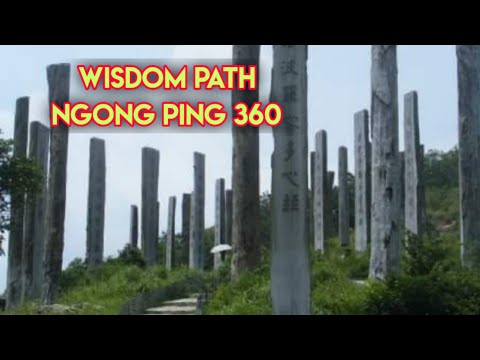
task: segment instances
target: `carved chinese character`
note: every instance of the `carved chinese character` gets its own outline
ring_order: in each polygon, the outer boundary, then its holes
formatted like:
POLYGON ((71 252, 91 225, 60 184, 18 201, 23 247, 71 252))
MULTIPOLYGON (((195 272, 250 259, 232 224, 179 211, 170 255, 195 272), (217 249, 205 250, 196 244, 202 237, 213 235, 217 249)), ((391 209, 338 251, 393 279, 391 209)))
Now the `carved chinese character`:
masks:
POLYGON ((282 75, 298 75, 298 74, 295 69, 296 64, 294 60, 290 60, 286 61, 282 61, 281 65, 281 69, 282 75))
POLYGON ((289 172, 286 172, 282 174, 282 177, 286 178, 289 182, 291 184, 296 187, 299 187, 299 184, 295 182, 294 177, 297 177, 298 175, 298 173, 293 171, 289 172))
POLYGON ((299 195, 297 194, 285 194, 283 201, 282 210, 283 213, 294 212, 299 211, 299 195))
POLYGON ((287 144, 286 155, 284 159, 285 162, 290 161, 295 153, 294 144, 294 143, 291 139, 287 144))
POLYGON ((298 121, 299 120, 297 116, 285 116, 283 121, 285 129, 287 136, 293 136, 294 133, 298 128, 299 130, 298 121))
POLYGON ((283 88, 283 102, 296 102, 297 100, 297 86, 295 85, 288 85, 283 88))
POLYGON ((290 208, 290 203, 291 203, 289 194, 285 194, 283 201, 282 212, 289 212, 290 208))
POLYGON ((290 211, 292 212, 299 211, 299 195, 297 194, 293 194, 291 198, 290 211))

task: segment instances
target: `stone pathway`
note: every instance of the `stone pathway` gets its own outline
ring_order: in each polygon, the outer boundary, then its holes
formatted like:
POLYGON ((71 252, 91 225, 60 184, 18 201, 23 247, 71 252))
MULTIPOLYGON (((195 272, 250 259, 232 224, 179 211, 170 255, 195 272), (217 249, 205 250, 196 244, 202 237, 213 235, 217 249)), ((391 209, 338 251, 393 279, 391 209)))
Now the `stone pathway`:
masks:
POLYGON ((360 286, 365 286, 367 284, 367 280, 352 280, 353 283, 360 286))
POLYGON ((151 308, 147 309, 145 315, 197 315, 197 303, 198 295, 194 294, 188 298, 179 299, 165 302, 158 307, 151 308))

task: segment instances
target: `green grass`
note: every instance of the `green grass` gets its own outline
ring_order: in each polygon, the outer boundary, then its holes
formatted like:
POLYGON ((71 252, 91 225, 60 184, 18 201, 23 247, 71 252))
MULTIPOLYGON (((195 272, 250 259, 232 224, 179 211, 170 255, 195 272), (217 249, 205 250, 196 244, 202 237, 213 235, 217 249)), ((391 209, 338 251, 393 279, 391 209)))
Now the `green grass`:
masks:
POLYGON ((254 273, 246 274, 237 281, 233 283, 224 284, 219 286, 213 294, 204 310, 204 314, 209 315, 266 315, 271 314, 270 286, 269 275, 264 271, 259 271, 254 273))
MULTIPOLYGON (((126 266, 119 264, 111 265, 107 264, 93 276, 93 280, 83 286, 76 286, 62 293, 59 299, 60 304, 75 304, 85 302, 102 306, 101 314, 116 314, 122 305, 138 294, 163 287, 185 279, 190 274, 189 270, 183 269, 167 272, 163 266, 158 266, 146 269, 142 269, 136 266, 126 266)), ((87 307, 84 313, 89 313, 90 309, 87 307)))
MULTIPOLYGON (((99 314, 110 315, 117 314, 122 306, 134 297, 142 293, 171 285, 183 281, 188 281, 199 274, 183 268, 169 272, 162 265, 146 269, 135 265, 127 265, 118 261, 108 261, 97 268, 89 269, 77 262, 64 271, 62 279, 63 285, 56 303, 64 305, 75 306, 75 314, 87 315, 92 314, 99 314)), ((7 312, 7 314, 35 314, 39 304, 34 302, 21 305, 13 312, 7 312)))
MULTIPOLYGON (((442 315, 465 314, 480 314, 480 271, 461 269, 455 238, 437 234, 424 236, 420 239, 410 236, 408 240, 410 246, 406 246, 402 272, 384 282, 368 282, 364 285, 357 284, 351 280, 366 280, 368 273, 369 254, 356 254, 350 249, 341 248, 336 239, 328 242, 326 255, 314 254, 311 258, 312 281, 311 300, 311 313, 317 315, 371 315, 438 314, 442 315)), ((202 288, 209 288, 209 298, 203 313, 207 315, 272 315, 272 304, 270 292, 270 275, 269 260, 266 256, 260 269, 255 272, 244 274, 238 281, 230 282, 230 270, 228 260, 219 271, 200 273, 182 268, 169 272, 162 266, 147 268, 140 262, 136 265, 131 265, 135 257, 111 259, 97 268, 88 268, 80 261, 75 261, 63 272, 59 297, 56 303, 74 306, 74 314, 117 314, 124 304, 139 294, 183 283, 198 287, 198 279, 201 278, 202 288)), ((16 310, 14 314, 34 314, 39 304, 26 303, 16 310)), ((179 289, 192 288, 181 285, 179 289)), ((181 296, 189 294, 175 294, 181 296)))
MULTIPOLYGON (((403 315, 412 314, 429 315, 433 314, 444 315, 461 315, 480 314, 480 270, 466 270, 461 268, 458 253, 458 244, 455 238, 443 234, 426 236, 421 239, 410 238, 410 243, 416 245, 406 249, 402 272, 384 282, 367 281, 365 285, 358 285, 351 279, 367 279, 369 254, 354 254, 352 249, 341 249, 336 239, 327 243, 327 253, 323 255, 317 254, 312 256, 311 263, 312 274, 311 313, 317 315, 403 315)), ((261 269, 243 276, 236 282, 223 284, 212 294, 206 307, 206 314, 222 314, 255 315, 272 314, 272 304, 270 294, 270 276, 268 264, 261 269)))
MULTIPOLYGON (((312 314, 348 314, 361 313, 364 307, 363 302, 366 293, 366 289, 354 283, 350 279, 365 279, 368 273, 368 254, 360 255, 344 255, 353 251, 340 248, 337 241, 332 241, 327 245, 328 251, 325 256, 315 255, 312 259, 312 314)), ((221 285, 212 294, 205 309, 205 314, 232 315, 267 315, 272 314, 272 305, 270 291, 270 271, 268 261, 265 261, 264 266, 256 272, 244 274, 238 281, 221 285)))

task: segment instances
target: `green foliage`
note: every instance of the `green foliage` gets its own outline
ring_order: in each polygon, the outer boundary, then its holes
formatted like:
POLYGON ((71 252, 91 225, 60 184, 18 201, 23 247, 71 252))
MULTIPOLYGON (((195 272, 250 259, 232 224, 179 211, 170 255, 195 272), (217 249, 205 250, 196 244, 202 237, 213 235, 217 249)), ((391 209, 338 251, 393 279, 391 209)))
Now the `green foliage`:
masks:
MULTIPOLYGON (((137 249, 127 245, 123 250, 119 251, 119 256, 115 258, 110 258, 101 265, 94 267, 88 267, 81 258, 74 259, 62 273, 60 281, 60 291, 56 303, 69 306, 75 314, 117 314, 122 306, 134 297, 146 292, 178 284, 184 284, 179 289, 189 289, 198 288, 199 280, 203 282, 204 275, 183 267, 168 272, 162 265, 145 268, 143 259, 137 249)), ((15 310, 14 314, 35 314, 39 304, 35 302, 31 302, 23 304, 15 310)), ((178 294, 182 296, 189 294, 178 294)))
POLYGON ((441 232, 450 234, 459 238, 460 205, 458 160, 459 161, 458 149, 456 148, 446 152, 431 150, 425 155, 424 162, 424 177, 426 192, 426 205, 428 222, 432 228, 441 232))
POLYGON ((460 202, 460 197, 458 188, 447 188, 441 187, 437 188, 434 187, 426 189, 427 217, 431 225, 436 229, 440 231, 459 235, 460 202))
POLYGON ((13 196, 22 196, 25 194, 28 196, 34 196, 39 192, 42 187, 44 179, 41 170, 37 165, 33 159, 21 158, 13 158, 13 140, 0 139, 0 255, 3 255, 2 244, 4 232, 9 229, 10 221, 9 215, 10 211, 10 198, 13 196))
MULTIPOLYGON (((458 151, 455 149, 446 153, 431 151, 425 157, 425 171, 428 229, 424 236, 418 237, 406 234, 401 273, 382 282, 367 282, 370 253, 357 254, 352 247, 342 248, 336 238, 327 241, 325 254, 311 254, 312 284, 311 297, 313 314, 373 314, 377 315, 398 314, 480 314, 480 271, 461 269, 459 245, 458 151)), ((162 266, 145 269, 140 252, 127 246, 116 259, 108 259, 106 263, 96 268, 87 268, 80 259, 74 260, 62 274, 60 302, 67 304, 90 303, 100 305, 103 310, 88 306, 81 308, 80 313, 116 313, 121 305, 134 296, 164 286, 199 275, 184 268, 169 272, 162 266)), ((222 267, 216 271, 207 271, 201 275, 209 296, 204 312, 210 314, 272 314, 272 305, 270 291, 270 243, 271 225, 270 194, 262 194, 260 201, 260 229, 262 241, 262 266, 257 271, 245 274, 233 283, 230 277, 230 257, 226 258, 222 267)), ((204 244, 205 268, 209 270, 213 269, 213 255, 209 253, 214 243, 214 228, 205 230, 204 244)), ((188 250, 181 237, 177 235, 176 244, 177 264, 188 265, 188 250)), ((352 229, 354 220, 354 177, 349 175, 349 185, 352 229)), ((159 241, 160 263, 165 261, 165 239, 163 234, 159 241)), ((336 224, 338 224, 338 188, 332 197, 336 224)), ((30 304, 25 304, 22 311, 28 312, 32 308, 30 304)))
POLYGON ((447 271, 453 269, 459 269, 461 265, 460 262, 460 242, 446 235, 441 235, 433 233, 427 233, 420 237, 407 232, 404 247, 404 253, 403 266, 405 274, 412 276, 428 275, 434 271, 447 271))
POLYGON ((242 275, 238 281, 219 286, 210 298, 204 311, 205 314, 230 315, 266 315, 271 314, 271 308, 270 287, 269 274, 264 271, 258 271, 253 273, 249 273, 242 275))
POLYGON ((389 278, 385 283, 375 283, 370 285, 364 311, 369 314, 412 315, 429 315, 480 314, 480 271, 469 271, 461 268, 459 251, 460 245, 457 238, 444 234, 429 232, 421 237, 406 233, 405 252, 402 274, 389 278))
MULTIPOLYGON (((325 255, 314 255, 312 261, 312 313, 317 314, 346 314, 363 313, 365 292, 362 287, 351 281, 352 278, 363 278, 368 272, 368 254, 344 256, 347 252, 338 245, 338 241, 332 240, 329 244, 329 252, 325 255)), ((261 268, 254 272, 243 275, 237 282, 227 283, 222 283, 211 296, 206 307, 206 314, 226 314, 251 315, 271 314, 272 310, 270 290, 270 270, 268 262, 264 262, 261 268)))
POLYGON ((136 247, 135 248, 132 244, 128 244, 120 251, 119 252, 118 257, 118 261, 126 265, 135 265, 141 268, 145 268, 146 264, 141 251, 136 247))
POLYGON ((370 285, 365 309, 368 314, 392 315, 480 315, 480 271, 455 270, 416 276, 402 275, 394 278, 388 279, 386 283, 376 283, 370 285))
POLYGON ((435 150, 431 150, 424 156, 424 179, 426 188, 458 188, 459 184, 458 175, 459 172, 458 167, 459 157, 458 148, 455 148, 447 152, 444 152, 435 150))
POLYGON ((85 285, 89 283, 88 274, 88 268, 84 261, 79 258, 75 258, 62 273, 60 280, 60 287, 61 291, 65 291, 72 288, 85 285))
POLYGON ((363 287, 352 281, 352 279, 364 279, 368 271, 368 256, 365 254, 356 254, 348 256, 341 254, 341 248, 334 245, 339 241, 331 241, 329 245, 329 252, 325 255, 317 254, 312 265, 312 313, 319 315, 344 314, 362 314, 366 295, 363 287))
MULTIPOLYGON (((103 264, 97 267, 88 268, 80 259, 75 259, 62 274, 60 295, 57 302, 62 304, 71 305, 86 303, 95 304, 95 307, 87 307, 79 312, 81 313, 117 314, 122 305, 137 295, 182 281, 187 280, 192 276, 198 277, 197 273, 184 268, 180 268, 173 271, 168 271, 160 265, 154 267, 144 268, 127 263, 138 261, 137 255, 124 259, 109 259, 103 264)), ((136 253, 131 249, 119 253, 128 254, 136 253)))
MULTIPOLYGON (((460 268, 458 249, 459 245, 453 238, 442 234, 430 233, 420 239, 409 234, 405 247, 406 251, 403 272, 397 276, 388 279, 384 282, 356 282, 352 279, 367 279, 370 254, 356 254, 350 249, 341 248, 336 238, 328 241, 326 255, 316 254, 312 255, 312 314, 322 315, 329 314, 345 315, 360 314, 383 315, 426 314, 480 314, 480 271, 468 271, 460 268)), ((206 310, 207 314, 271 314, 270 277, 268 266, 264 266, 256 272, 242 276, 238 282, 221 284, 210 298, 206 310)))
POLYGON ((154 267, 143 270, 135 266, 123 266, 119 265, 105 264, 100 272, 97 273, 89 284, 85 286, 72 288, 70 291, 62 293, 59 302, 66 304, 74 304, 84 302, 94 303, 103 307, 102 313, 107 314, 113 314, 117 313, 122 305, 135 296, 141 293, 159 288, 173 283, 181 279, 187 275, 188 270, 180 270, 173 272, 168 272, 161 266, 154 267))
POLYGON ((224 259, 223 265, 218 269, 214 271, 210 272, 204 272, 204 276, 206 287, 205 289, 209 295, 210 294, 216 291, 221 285, 225 285, 230 283, 231 279, 231 266, 230 268, 231 260, 230 256, 224 259))

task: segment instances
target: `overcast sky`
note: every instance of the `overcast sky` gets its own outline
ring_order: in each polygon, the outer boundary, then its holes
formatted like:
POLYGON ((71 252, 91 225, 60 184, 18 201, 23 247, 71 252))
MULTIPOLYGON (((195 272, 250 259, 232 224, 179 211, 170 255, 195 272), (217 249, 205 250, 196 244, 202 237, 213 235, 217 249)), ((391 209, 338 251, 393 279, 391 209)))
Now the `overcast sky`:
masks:
MULTIPOLYGON (((181 194, 192 192, 193 172, 193 151, 206 153, 206 227, 212 226, 214 222, 214 185, 217 178, 225 178, 227 188, 231 187, 231 135, 226 133, 168 134, 130 134, 100 133, 99 137, 105 139, 107 156, 107 178, 105 240, 105 256, 114 255, 128 242, 130 204, 140 205, 141 193, 141 147, 150 146, 160 150, 159 199, 161 203, 160 216, 160 229, 165 232, 168 196, 177 196, 176 228, 178 233, 181 225, 181 194)), ((3 137, 13 137, 13 122, 16 97, 30 96, 30 121, 37 120, 48 123, 42 111, 47 103, 46 65, 91 58, 231 58, 231 46, 170 46, 0 46, 0 128, 4 133, 3 137)), ((323 45, 310 47, 308 68, 309 78, 309 149, 313 149, 315 132, 324 128, 328 133, 329 168, 336 171, 338 146, 347 146, 349 150, 349 168, 353 173, 353 113, 370 107, 370 46, 323 45)), ((403 94, 416 89, 419 94, 421 140, 428 149, 448 150, 457 144, 457 84, 455 50, 454 45, 433 46, 429 45, 403 45, 398 47, 400 121, 403 117, 403 94)), ((89 138, 95 134, 72 134, 69 141, 65 235, 64 267, 77 257, 85 257, 89 138)), ((273 136, 265 132, 261 135, 260 158, 261 192, 270 190, 270 157, 273 150, 273 136)), ((272 61, 271 46, 262 46, 262 73, 269 74, 272 61)), ((6 282, 6 257, 0 257, 0 293, 6 282)), ((269 75, 262 80, 261 96, 267 96, 269 89, 269 75)), ((400 129, 402 134, 403 124, 401 120, 400 129)))

